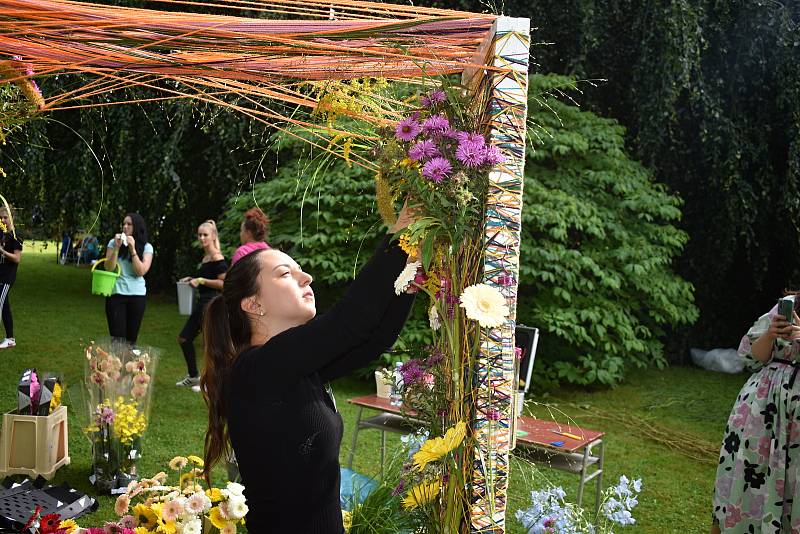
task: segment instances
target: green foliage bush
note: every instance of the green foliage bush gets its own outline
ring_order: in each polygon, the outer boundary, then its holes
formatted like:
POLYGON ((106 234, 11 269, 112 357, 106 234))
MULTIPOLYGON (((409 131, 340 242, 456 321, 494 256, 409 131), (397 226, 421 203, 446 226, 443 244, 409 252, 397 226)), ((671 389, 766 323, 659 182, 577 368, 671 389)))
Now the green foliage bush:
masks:
POLYGON ((611 386, 623 378, 626 366, 664 365, 663 342, 665 327, 691 323, 697 318, 692 286, 675 274, 671 265, 687 241, 687 234, 674 226, 681 219, 680 200, 654 181, 650 172, 625 154, 624 129, 614 120, 602 118, 551 96, 555 91, 573 87, 574 80, 565 77, 533 75, 530 80, 529 119, 535 125, 527 152, 518 321, 542 329, 536 376, 586 385, 597 383, 611 386))

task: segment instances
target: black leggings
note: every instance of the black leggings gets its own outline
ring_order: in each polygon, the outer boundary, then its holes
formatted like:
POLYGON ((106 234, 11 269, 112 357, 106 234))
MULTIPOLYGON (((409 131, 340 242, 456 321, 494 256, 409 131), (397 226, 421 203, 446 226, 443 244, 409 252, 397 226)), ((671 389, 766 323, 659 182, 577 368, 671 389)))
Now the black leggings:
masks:
POLYGON ((146 297, 143 295, 122 295, 116 294, 106 298, 106 314, 110 337, 126 339, 132 346, 136 342, 146 306, 146 297))
POLYGON ((186 363, 189 376, 198 378, 199 374, 196 361, 196 353, 193 342, 199 333, 202 327, 202 321, 205 309, 211 299, 204 299, 196 301, 191 314, 178 336, 178 341, 183 353, 186 363))
POLYGON ((6 333, 6 338, 14 338, 13 327, 13 319, 9 297, 9 293, 11 288, 11 284, 0 284, 0 308, 2 311, 2 320, 6 333))

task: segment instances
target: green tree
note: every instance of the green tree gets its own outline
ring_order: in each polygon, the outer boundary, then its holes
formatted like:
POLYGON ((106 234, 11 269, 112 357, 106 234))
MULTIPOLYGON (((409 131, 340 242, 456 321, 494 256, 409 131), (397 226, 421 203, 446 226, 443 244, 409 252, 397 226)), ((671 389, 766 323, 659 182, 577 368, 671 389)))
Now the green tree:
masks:
POLYGON ((536 125, 531 132, 536 140, 527 153, 518 321, 543 329, 537 365, 545 367, 538 375, 579 384, 613 384, 622 379, 626 366, 664 365, 663 341, 665 327, 692 323, 697 317, 691 285, 674 273, 672 263, 686 244, 687 234, 674 226, 681 219, 680 200, 667 192, 664 186, 653 181, 651 172, 625 154, 624 129, 616 121, 603 118, 550 96, 558 90, 574 87, 572 78, 535 75, 530 78, 529 120, 536 125))

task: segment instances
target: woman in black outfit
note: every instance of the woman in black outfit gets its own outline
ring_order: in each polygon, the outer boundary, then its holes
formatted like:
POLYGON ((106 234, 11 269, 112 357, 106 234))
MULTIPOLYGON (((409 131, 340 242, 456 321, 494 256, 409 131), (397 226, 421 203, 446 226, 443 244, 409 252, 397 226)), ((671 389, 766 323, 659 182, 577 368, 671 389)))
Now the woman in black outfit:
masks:
POLYGON ((9 208, 2 206, 0 210, 0 219, 6 231, 0 231, 0 314, 7 335, 0 343, 0 349, 15 347, 16 343, 13 330, 13 321, 9 296, 9 292, 15 281, 18 267, 21 260, 22 248, 22 240, 17 237, 14 230, 13 221, 9 208))
POLYGON ((198 288, 199 298, 178 337, 178 342, 182 350, 187 366, 187 375, 176 383, 177 386, 191 386, 193 390, 199 392, 199 376, 194 345, 194 341, 201 329, 203 314, 208 303, 222 291, 223 282, 228 266, 220 250, 220 246, 216 224, 213 220, 208 220, 199 225, 197 232, 198 240, 204 251, 204 256, 200 265, 197 277, 184 277, 181 282, 189 283, 192 287, 198 288))
MULTIPOLYGON (((247 531, 260 534, 293 532, 307 534, 341 534, 343 530, 339 494, 340 476, 339 451, 344 426, 326 382, 350 373, 376 358, 395 342, 413 304, 413 295, 395 295, 393 283, 408 261, 406 254, 386 237, 343 297, 328 313, 317 317, 311 277, 302 270, 293 259, 276 249, 254 251, 228 270, 222 295, 210 302, 204 322, 206 360, 201 382, 210 413, 205 443, 206 477, 215 463, 227 452, 228 439, 236 455, 248 504, 247 531)), ((399 231, 411 222, 410 211, 405 206, 390 233, 399 231)))

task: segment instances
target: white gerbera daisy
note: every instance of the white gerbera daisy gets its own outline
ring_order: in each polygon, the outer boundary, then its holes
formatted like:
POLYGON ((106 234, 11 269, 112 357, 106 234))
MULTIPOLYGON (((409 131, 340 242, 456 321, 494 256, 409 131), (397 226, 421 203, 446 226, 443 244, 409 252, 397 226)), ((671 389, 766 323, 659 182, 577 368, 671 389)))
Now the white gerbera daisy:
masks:
POLYGON ((228 482, 227 489, 230 495, 239 497, 243 496, 244 486, 238 483, 234 482, 228 482))
POLYGON ((198 519, 193 519, 188 521, 183 524, 182 534, 202 534, 202 522, 198 519))
POLYGON ((430 328, 435 331, 439 329, 441 325, 440 319, 435 304, 430 307, 428 316, 430 328))
POLYGON ((245 499, 240 497, 232 497, 228 502, 228 514, 231 520, 238 520, 244 518, 247 513, 249 509, 245 502, 245 499))
POLYGON ((407 264, 395 281, 394 286, 396 295, 399 295, 403 293, 409 288, 410 284, 414 279, 418 270, 422 264, 418 261, 407 264))
POLYGON ((505 297, 496 289, 485 284, 475 284, 464 289, 463 293, 460 297, 460 306, 465 309, 468 318, 477 321, 483 327, 496 327, 502 325, 505 321, 509 314, 509 311, 505 297))

